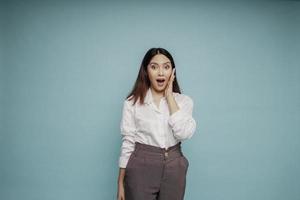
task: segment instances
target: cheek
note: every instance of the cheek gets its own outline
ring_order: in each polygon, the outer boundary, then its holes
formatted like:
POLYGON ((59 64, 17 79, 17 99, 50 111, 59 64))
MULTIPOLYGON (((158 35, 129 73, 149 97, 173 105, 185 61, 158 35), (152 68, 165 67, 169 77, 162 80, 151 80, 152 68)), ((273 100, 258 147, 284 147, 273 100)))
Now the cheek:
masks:
POLYGON ((155 80, 155 79, 154 75, 150 72, 148 72, 148 75, 150 82, 154 82, 155 80))

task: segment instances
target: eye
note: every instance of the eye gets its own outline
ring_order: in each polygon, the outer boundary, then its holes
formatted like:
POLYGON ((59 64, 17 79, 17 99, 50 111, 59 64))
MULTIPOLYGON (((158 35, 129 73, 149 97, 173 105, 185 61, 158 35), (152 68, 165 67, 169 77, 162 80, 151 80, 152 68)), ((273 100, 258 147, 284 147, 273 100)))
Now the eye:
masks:
POLYGON ((150 66, 152 69, 156 69, 158 67, 156 65, 152 65, 150 66))
POLYGON ((167 65, 166 64, 165 69, 169 69, 170 67, 171 66, 167 65))

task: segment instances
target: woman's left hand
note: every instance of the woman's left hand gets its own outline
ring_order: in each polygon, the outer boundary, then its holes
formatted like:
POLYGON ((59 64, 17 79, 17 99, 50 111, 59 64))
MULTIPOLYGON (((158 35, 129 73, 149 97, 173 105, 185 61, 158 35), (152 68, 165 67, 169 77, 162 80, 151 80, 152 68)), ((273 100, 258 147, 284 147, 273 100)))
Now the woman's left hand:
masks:
POLYGON ((168 96, 173 95, 173 82, 175 78, 175 68, 173 68, 172 73, 167 84, 166 88, 164 92, 165 97, 170 97, 168 96))

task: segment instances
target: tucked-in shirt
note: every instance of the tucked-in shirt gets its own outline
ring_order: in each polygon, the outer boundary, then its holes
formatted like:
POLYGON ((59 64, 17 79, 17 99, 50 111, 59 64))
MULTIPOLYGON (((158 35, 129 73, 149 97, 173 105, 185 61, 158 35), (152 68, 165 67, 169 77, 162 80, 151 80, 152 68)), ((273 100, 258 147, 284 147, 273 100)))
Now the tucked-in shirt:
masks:
POLYGON ((119 160, 119 168, 126 168, 129 158, 135 147, 135 142, 137 142, 167 149, 181 141, 191 138, 196 129, 196 122, 192 116, 193 110, 193 101, 190 96, 174 92, 172 93, 179 108, 180 109, 170 115, 169 109, 166 97, 162 97, 159 104, 159 108, 154 102, 151 90, 149 87, 144 100, 144 104, 140 105, 138 100, 134 106, 133 104, 133 98, 129 101, 130 97, 124 101, 120 126, 122 141, 121 150, 119 160))

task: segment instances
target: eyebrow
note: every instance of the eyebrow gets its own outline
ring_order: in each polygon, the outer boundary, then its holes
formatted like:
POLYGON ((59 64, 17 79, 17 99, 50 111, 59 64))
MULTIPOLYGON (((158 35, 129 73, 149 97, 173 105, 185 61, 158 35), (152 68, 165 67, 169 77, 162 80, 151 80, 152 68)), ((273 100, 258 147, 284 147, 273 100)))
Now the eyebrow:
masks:
MULTIPOLYGON (((148 63, 151 64, 159 64, 155 62, 150 62, 152 63, 148 63)), ((172 64, 169 62, 165 62, 167 63, 162 63, 164 64, 168 63, 172 64)))

